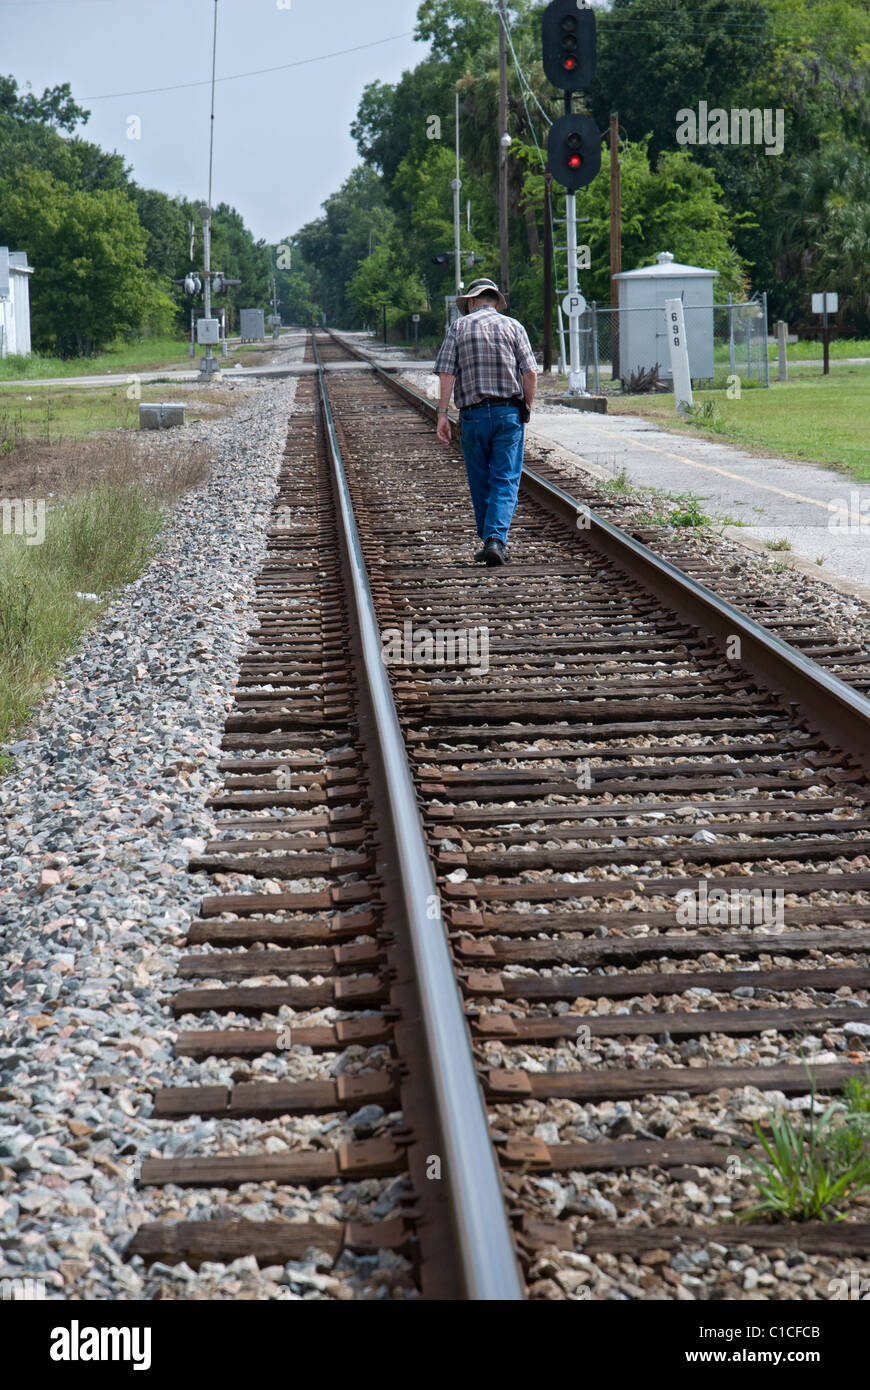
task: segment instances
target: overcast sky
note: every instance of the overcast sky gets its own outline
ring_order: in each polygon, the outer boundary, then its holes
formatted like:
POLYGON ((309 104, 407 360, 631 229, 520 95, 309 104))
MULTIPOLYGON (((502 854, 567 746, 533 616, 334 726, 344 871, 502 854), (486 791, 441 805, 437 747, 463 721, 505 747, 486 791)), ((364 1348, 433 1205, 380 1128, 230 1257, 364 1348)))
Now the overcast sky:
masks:
MULTIPOLYGON (((322 201, 339 186, 359 158, 348 129, 367 81, 394 81, 428 51, 411 38, 419 0, 218 0, 217 69, 213 201, 234 204, 256 236, 275 243, 318 215, 322 201), (285 70, 224 81, 220 78, 293 63, 302 64, 285 70), (304 61, 356 48, 318 63, 304 61)), ((141 185, 203 199, 207 188, 212 24, 215 0, 0 0, 0 70, 40 93, 46 87, 70 81, 75 99, 91 110, 91 119, 78 132, 103 148, 121 152, 141 185), (141 90, 186 84, 203 84, 158 92, 141 90), (140 118, 141 138, 128 138, 137 129, 132 117, 140 118)))

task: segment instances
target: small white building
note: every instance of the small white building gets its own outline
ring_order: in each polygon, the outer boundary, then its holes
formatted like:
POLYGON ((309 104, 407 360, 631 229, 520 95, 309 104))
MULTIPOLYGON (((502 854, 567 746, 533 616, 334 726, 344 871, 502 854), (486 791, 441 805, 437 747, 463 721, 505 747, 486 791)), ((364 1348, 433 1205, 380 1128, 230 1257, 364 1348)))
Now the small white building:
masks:
POLYGON ((693 379, 710 379, 714 377, 713 287, 718 271, 676 263, 671 252, 661 252, 656 259, 656 264, 617 274, 614 278, 619 284, 620 373, 624 380, 633 372, 659 364, 659 374, 663 379, 671 376, 670 353, 664 305, 667 299, 682 298, 689 356, 690 374, 693 379))
POLYGON ((33 268, 28 266, 26 252, 11 252, 5 247, 0 247, 0 357, 4 358, 11 354, 30 355, 31 349, 29 278, 33 273, 33 268))

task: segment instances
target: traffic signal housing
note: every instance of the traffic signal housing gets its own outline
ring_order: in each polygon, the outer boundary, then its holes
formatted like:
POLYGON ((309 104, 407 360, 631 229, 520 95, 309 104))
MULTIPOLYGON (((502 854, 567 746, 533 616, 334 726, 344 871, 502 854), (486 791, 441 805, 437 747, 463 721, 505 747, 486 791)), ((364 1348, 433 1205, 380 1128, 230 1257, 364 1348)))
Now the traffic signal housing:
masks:
POLYGON ((570 191, 575 191, 591 183, 601 168, 601 140, 597 124, 591 117, 577 113, 563 115, 551 125, 548 138, 548 165, 554 179, 570 191))
POLYGON ((588 7, 581 7, 580 0, 552 0, 544 12, 542 21, 543 63, 545 74, 553 85, 565 91, 575 92, 589 85, 596 67, 596 32, 594 11, 588 7))

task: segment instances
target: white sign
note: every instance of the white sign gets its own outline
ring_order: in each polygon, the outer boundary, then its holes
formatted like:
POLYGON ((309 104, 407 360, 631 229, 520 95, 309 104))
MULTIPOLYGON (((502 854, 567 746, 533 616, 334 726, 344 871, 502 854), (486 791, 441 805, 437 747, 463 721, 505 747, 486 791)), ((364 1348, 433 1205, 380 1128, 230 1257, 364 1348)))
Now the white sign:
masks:
POLYGON ((682 406, 693 405, 693 398, 682 299, 665 299, 664 306, 666 320, 675 398, 678 411, 682 406))
POLYGON ((812 312, 817 314, 830 313, 836 313, 838 310, 838 293, 835 292, 829 293, 812 293, 812 312))
POLYGON ((570 318, 582 316, 586 311, 587 307, 587 303, 584 297, 578 290, 574 292, 566 294, 562 301, 562 310, 564 314, 570 318))
POLYGON ((417 323, 420 321, 420 313, 415 313, 411 315, 412 322, 417 323))

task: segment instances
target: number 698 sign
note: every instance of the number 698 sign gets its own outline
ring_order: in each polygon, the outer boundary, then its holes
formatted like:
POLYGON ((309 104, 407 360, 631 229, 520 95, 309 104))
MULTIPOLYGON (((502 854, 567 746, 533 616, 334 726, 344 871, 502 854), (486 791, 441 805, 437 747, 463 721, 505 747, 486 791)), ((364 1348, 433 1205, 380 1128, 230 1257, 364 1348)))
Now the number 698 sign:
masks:
POLYGON ((670 354, 675 400, 678 413, 686 406, 692 406, 693 400, 689 361, 684 319, 683 304, 681 299, 667 299, 664 305, 670 343, 670 354))

